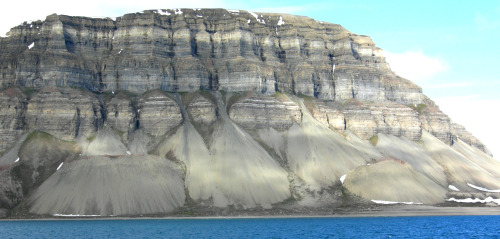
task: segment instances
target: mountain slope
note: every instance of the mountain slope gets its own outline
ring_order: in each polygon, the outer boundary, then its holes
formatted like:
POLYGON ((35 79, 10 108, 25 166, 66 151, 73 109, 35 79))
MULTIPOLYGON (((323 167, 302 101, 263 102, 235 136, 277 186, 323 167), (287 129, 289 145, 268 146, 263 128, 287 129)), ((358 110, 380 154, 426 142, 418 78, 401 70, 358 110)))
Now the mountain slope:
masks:
POLYGON ((431 204, 445 203, 447 198, 500 197, 500 165, 481 142, 450 119, 414 83, 393 74, 381 53, 368 36, 355 35, 338 25, 298 16, 217 9, 173 9, 127 14, 116 19, 104 19, 51 15, 44 21, 28 23, 12 28, 7 38, 0 38, 0 151, 0 209, 22 216, 71 214, 76 215, 162 215, 187 212, 197 215, 235 215, 260 212, 266 214, 330 211, 343 205, 372 205, 374 200, 431 204))

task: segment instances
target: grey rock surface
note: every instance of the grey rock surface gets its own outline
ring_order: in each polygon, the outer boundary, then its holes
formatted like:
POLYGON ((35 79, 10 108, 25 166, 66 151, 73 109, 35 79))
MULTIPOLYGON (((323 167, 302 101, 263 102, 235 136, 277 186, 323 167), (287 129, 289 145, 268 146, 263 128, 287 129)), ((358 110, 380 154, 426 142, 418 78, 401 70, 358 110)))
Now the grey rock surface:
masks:
POLYGON ((59 15, 50 15, 43 21, 18 26, 9 31, 9 38, 0 39, 0 86, 16 85, 31 88, 40 88, 44 86, 60 86, 83 87, 95 92, 124 90, 137 93, 158 89, 177 92, 191 92, 203 89, 234 91, 252 90, 257 92, 270 93, 277 91, 308 95, 327 100, 344 100, 354 98, 361 100, 389 100, 401 103, 421 103, 423 98, 420 87, 397 76, 388 68, 381 50, 377 48, 369 37, 353 34, 339 25, 316 21, 310 18, 281 14, 268 14, 243 11, 229 11, 222 9, 182 9, 181 11, 171 10, 152 10, 128 14, 113 20, 106 18, 97 19, 59 15))
POLYGON ((187 213, 217 215, 260 210, 270 214, 332 210, 345 205, 372 206, 372 200, 379 200, 433 204, 445 203, 446 197, 500 198, 500 164, 492 158, 486 146, 460 125, 455 123, 413 83, 394 74, 388 66, 382 53, 368 36, 356 35, 337 25, 299 16, 218 9, 175 9, 171 10, 149 10, 112 19, 50 15, 43 21, 28 23, 12 28, 8 37, 0 39, 0 218, 12 212, 23 216, 64 214, 83 215, 167 215, 187 213))

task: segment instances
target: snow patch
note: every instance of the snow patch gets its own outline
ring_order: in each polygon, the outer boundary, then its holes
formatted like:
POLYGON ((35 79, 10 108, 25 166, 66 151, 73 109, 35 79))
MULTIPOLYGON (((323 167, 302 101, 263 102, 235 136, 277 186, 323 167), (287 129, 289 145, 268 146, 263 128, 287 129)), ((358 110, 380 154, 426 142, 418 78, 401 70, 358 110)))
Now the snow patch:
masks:
POLYGON ((467 184, 467 185, 475 189, 486 192, 491 192, 495 193, 500 192, 500 189, 494 190, 492 190, 481 187, 468 183, 467 184))
POLYGON ((500 199, 494 199, 491 197, 487 197, 487 198, 483 200, 476 198, 472 199, 472 198, 459 199, 451 198, 445 200, 447 201, 451 201, 463 203, 495 203, 499 205, 500 205, 500 199))
MULTIPOLYGON (((256 13, 252 12, 248 12, 260 23, 265 24, 265 21, 264 20, 259 18, 259 17, 256 13)), ((263 17, 263 15, 260 15, 260 17, 263 17)))
POLYGON ((451 190, 456 191, 460 191, 458 188, 452 185, 450 185, 447 187, 451 190))
POLYGON ((235 14, 239 14, 240 11, 238 10, 234 10, 228 9, 230 10, 226 10, 229 12, 235 14))
POLYGON ((251 21, 249 18, 247 22, 249 24, 251 21))
POLYGON ((35 42, 31 43, 28 47, 30 49, 34 47, 34 43, 35 42))
POLYGON ((118 53, 119 55, 121 53, 123 49, 120 49, 118 53))
POLYGON ((258 19, 258 15, 256 13, 252 12, 249 11, 250 14, 256 19, 258 19))
POLYGON ((180 10, 182 9, 175 9, 175 14, 177 15, 182 14, 184 13, 180 10))
POLYGON ((344 183, 344 181, 346 177, 346 174, 344 174, 344 175, 340 177, 340 180, 343 185, 344 183))
POLYGON ((19 162, 20 158, 19 157, 15 160, 14 164, 15 163, 19 162))
POLYGON ((64 162, 62 162, 58 167, 56 170, 57 171, 61 168, 64 162))
POLYGON ((102 215, 89 215, 73 214, 53 214, 53 216, 58 217, 99 217, 102 215))
POLYGON ((196 15, 196 16, 201 18, 202 17, 204 16, 200 15, 196 15))
POLYGON ((168 16, 172 14, 170 13, 166 10, 164 10, 158 9, 156 12, 161 15, 168 16))
POLYGON ((285 25, 285 20, 284 22, 281 15, 277 24, 279 26, 283 25, 284 23, 285 25))
POLYGON ((393 201, 377 200, 370 200, 373 202, 377 204, 383 204, 387 205, 398 204, 415 205, 422 205, 423 203, 407 202, 397 202, 393 201))
POLYGON ((126 151, 127 156, 128 155, 131 155, 131 152, 130 151, 126 151))
MULTIPOLYGON (((257 20, 257 21, 263 24, 265 24, 265 21, 262 19, 258 19, 257 20)), ((260 15, 261 18, 264 16, 262 15, 260 15)))

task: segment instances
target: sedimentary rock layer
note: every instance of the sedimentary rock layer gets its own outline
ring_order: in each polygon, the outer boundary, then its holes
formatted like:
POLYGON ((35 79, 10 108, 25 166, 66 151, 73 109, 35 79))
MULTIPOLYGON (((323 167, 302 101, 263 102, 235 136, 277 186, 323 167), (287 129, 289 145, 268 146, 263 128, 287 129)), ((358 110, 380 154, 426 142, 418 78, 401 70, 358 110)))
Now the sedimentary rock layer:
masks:
POLYGON ((381 52, 367 36, 356 35, 335 24, 319 22, 305 17, 219 9, 176 9, 172 10, 153 10, 130 14, 114 19, 51 15, 44 20, 13 27, 7 38, 0 38, 0 217, 7 211, 47 215, 62 214, 85 215, 164 215, 170 213, 232 214, 234 210, 259 211, 273 213, 330 210, 340 205, 371 204, 373 200, 434 204, 445 203, 448 197, 500 197, 500 164, 491 157, 486 147, 463 127, 455 123, 421 92, 421 88, 391 72, 381 52))
POLYGON ((14 28, 9 33, 9 37, 0 39, 0 86, 5 87, 15 85, 31 88, 40 88, 44 86, 63 86, 82 87, 94 92, 126 90, 137 93, 158 89, 177 92, 194 91, 201 89, 236 91, 252 90, 257 92, 270 93, 277 91, 308 95, 327 100, 344 100, 353 98, 373 101, 388 100, 408 104, 421 104, 423 97, 419 87, 391 72, 382 54, 369 37, 353 34, 339 25, 321 22, 309 18, 282 14, 267 14, 242 11, 229 11, 222 9, 184 9, 180 10, 153 10, 124 15, 113 20, 108 18, 97 19, 50 14, 44 21, 26 23, 14 28))

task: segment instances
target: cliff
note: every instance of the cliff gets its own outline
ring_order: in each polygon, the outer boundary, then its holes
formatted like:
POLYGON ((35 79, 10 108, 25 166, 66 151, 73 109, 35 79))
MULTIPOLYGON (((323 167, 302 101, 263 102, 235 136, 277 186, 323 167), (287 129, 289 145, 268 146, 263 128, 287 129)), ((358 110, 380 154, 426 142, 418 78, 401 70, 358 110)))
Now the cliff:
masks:
POLYGON ((414 83, 393 74, 381 53, 369 37, 354 34, 338 25, 298 16, 218 9, 174 9, 170 10, 152 10, 104 19, 51 15, 44 21, 25 23, 11 29, 6 38, 0 38, 0 151, 0 212, 13 216, 46 215, 163 215, 188 211, 198 215, 240 214, 260 210, 264 213, 314 212, 349 205, 371 205, 373 200, 435 204, 447 203, 447 198, 498 198, 500 166, 481 142, 447 116, 414 83))

